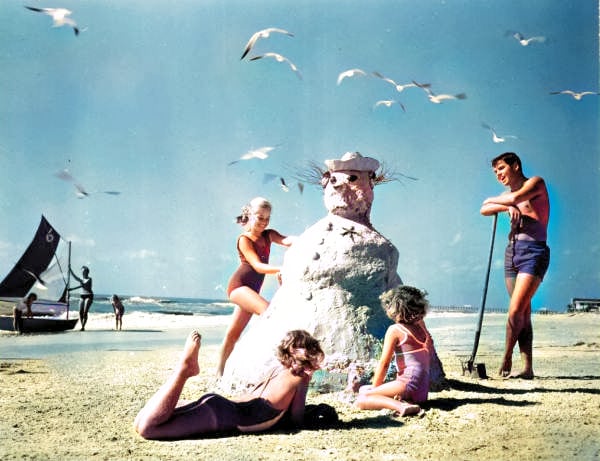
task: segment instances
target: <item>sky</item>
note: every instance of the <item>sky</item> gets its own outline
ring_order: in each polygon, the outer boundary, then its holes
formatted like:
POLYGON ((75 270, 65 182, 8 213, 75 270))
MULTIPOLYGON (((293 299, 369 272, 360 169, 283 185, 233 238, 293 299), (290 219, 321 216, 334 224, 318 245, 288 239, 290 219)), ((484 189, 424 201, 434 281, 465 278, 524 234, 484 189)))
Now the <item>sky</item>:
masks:
MULTIPOLYGON (((432 305, 481 305, 492 232, 492 219, 478 214, 482 200, 504 191, 491 172, 490 160, 505 150, 520 154, 526 176, 542 175, 550 193, 551 209, 548 243, 552 252, 550 268, 532 306, 563 310, 573 297, 600 297, 600 172, 599 97, 593 94, 577 100, 556 90, 599 91, 598 3, 591 0, 487 1, 483 0, 277 1, 56 0, 6 1, 0 2, 0 250, 0 274, 6 274, 30 242, 42 213, 72 246, 72 267, 89 266, 96 293, 225 299, 224 287, 238 264, 235 242, 242 229, 234 221, 242 206, 257 195, 273 202, 271 226, 286 235, 296 235, 326 215, 320 188, 307 184, 302 194, 296 186, 298 176, 309 166, 354 150, 382 161, 390 170, 412 177, 376 186, 371 221, 399 250, 398 272, 405 283, 426 289, 432 305), (466 94, 466 99, 433 104, 420 87, 400 91, 371 73, 375 71, 400 83, 429 83, 434 94, 466 94), (77 37, 69 26, 53 28, 51 17, 23 7, 67 7, 81 32, 77 37), (283 28, 294 35, 276 34, 258 41, 245 60, 239 59, 252 33, 269 27, 283 28), (248 151, 273 146, 267 159, 237 160, 248 151), (266 52, 280 53, 297 66, 297 73, 286 63, 267 57, 249 60, 266 52), (362 68, 367 74, 336 82, 341 71, 362 68), (482 123, 492 126, 506 142, 496 144, 482 123), (546 38, 521 45, 511 34, 546 38), (91 193, 86 198, 77 198, 75 181, 91 193), (66 168, 75 180, 70 182, 56 176, 66 168), (400 104, 374 107, 378 100, 397 100, 400 104), (290 187, 286 193, 276 178, 283 177, 290 187)), ((486 306, 503 308, 507 305, 501 265, 509 221, 503 214, 498 221, 486 306)), ((271 297, 277 283, 269 276, 262 293, 271 297)), ((271 261, 280 265, 285 252, 274 246, 271 261)))

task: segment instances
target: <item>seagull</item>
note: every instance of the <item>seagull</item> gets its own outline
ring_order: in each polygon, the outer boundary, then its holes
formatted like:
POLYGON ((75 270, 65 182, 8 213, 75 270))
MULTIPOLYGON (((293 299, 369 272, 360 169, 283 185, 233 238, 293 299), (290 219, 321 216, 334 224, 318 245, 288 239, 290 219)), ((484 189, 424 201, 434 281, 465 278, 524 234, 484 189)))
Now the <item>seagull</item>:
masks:
MULTIPOLYGON (((65 181, 72 182, 76 190, 76 194, 78 198, 82 199, 87 197, 93 192, 89 192, 80 184, 77 181, 70 173, 67 168, 55 173, 56 177, 60 179, 65 181)), ((120 192, 116 191, 94 191, 97 192, 101 192, 105 194, 112 195, 120 195, 120 192)))
POLYGON ((264 38, 268 38, 271 33, 279 33, 287 35, 293 37, 294 35, 288 31, 283 29, 277 28, 272 27, 272 28, 263 29, 253 34, 249 40, 240 59, 241 61, 245 57, 254 46, 259 39, 264 38))
POLYGON ((380 73, 375 70, 372 74, 376 77, 381 79, 393 85, 398 92, 402 92, 405 88, 414 87, 429 88, 431 84, 427 83, 419 84, 413 81, 412 83, 404 84, 399 84, 390 78, 384 76, 380 73))
POLYGON ((343 79, 358 76, 366 76, 366 72, 364 70, 357 68, 353 68, 355 69, 349 69, 339 74, 337 80, 337 85, 340 85, 343 79))
POLYGON ((439 104, 443 102, 441 101, 455 99, 462 100, 467 98, 466 93, 460 93, 455 95, 447 94, 441 94, 437 95, 431 91, 428 87, 424 87, 423 85, 413 81, 416 85, 421 88, 427 93, 429 99, 432 103, 439 104))
POLYGON ((546 38, 547 37, 541 36, 535 36, 527 38, 524 36, 519 32, 511 31, 507 31, 505 35, 509 35, 514 38, 523 46, 527 46, 532 42, 537 42, 541 43, 545 42, 546 38))
POLYGON ((248 160, 256 158, 262 160, 268 158, 268 153, 276 148, 274 147, 267 146, 263 147, 249 151, 243 155, 237 160, 228 163, 228 166, 237 163, 242 160, 248 160))
POLYGON ((255 56, 249 59, 252 61, 268 57, 276 59, 279 62, 284 62, 288 63, 291 69, 297 74, 298 78, 303 79, 296 65, 287 58, 277 53, 272 52, 268 52, 261 55, 255 56))
POLYGON ((374 108, 381 106, 391 107, 394 103, 400 106, 404 112, 406 112, 405 107, 403 104, 395 100, 380 100, 375 103, 374 108))
POLYGON ((280 181, 282 189, 285 192, 289 192, 289 188, 286 183, 283 177, 280 177, 280 181))
POLYGON ((483 122, 482 123, 482 127, 487 129, 491 131, 492 135, 492 141, 495 143, 500 143, 505 142, 507 138, 518 139, 516 136, 508 135, 506 135, 502 137, 498 136, 495 130, 490 126, 483 122))
POLYGON ((598 92, 586 91, 578 93, 571 90, 562 90, 564 91, 560 91, 550 92, 551 95, 562 94, 566 94, 571 96, 576 100, 581 100, 584 96, 589 95, 600 95, 598 92))
POLYGON ((72 27, 76 36, 79 35, 79 30, 75 21, 67 16, 71 15, 73 13, 69 10, 64 8, 40 8, 25 6, 29 10, 42 13, 47 15, 51 17, 53 21, 53 27, 59 27, 67 25, 72 27))

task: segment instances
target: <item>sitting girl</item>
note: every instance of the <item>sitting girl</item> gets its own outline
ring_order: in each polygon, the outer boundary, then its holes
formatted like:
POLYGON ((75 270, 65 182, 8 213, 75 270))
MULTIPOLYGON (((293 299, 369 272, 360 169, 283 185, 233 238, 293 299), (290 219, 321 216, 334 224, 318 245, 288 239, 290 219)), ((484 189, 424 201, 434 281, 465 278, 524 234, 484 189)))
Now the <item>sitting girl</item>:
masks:
POLYGON ((145 439, 178 439, 199 437, 203 435, 236 432, 258 432, 271 428, 287 413, 294 424, 298 426, 303 422, 306 395, 313 372, 318 369, 324 356, 323 352, 318 341, 304 330, 294 330, 287 333, 277 349, 277 357, 280 364, 269 373, 267 379, 255 387, 251 395, 238 401, 233 401, 214 393, 206 394, 196 401, 191 403, 179 402, 179 398, 187 379, 199 373, 198 356, 201 340, 200 334, 196 331, 191 332, 185 344, 181 361, 171 376, 148 402, 135 418, 134 428, 145 439))
POLYGON ((360 387, 356 403, 359 408, 372 410, 391 409, 401 416, 416 414, 421 410, 418 404, 427 400, 430 382, 429 370, 431 358, 434 352, 433 342, 423 320, 428 306, 425 292, 410 286, 400 285, 380 295, 382 306, 388 315, 395 323, 388 328, 384 338, 382 353, 373 377, 373 384, 360 387), (396 380, 384 383, 385 378, 393 355, 395 355, 397 374, 396 380))

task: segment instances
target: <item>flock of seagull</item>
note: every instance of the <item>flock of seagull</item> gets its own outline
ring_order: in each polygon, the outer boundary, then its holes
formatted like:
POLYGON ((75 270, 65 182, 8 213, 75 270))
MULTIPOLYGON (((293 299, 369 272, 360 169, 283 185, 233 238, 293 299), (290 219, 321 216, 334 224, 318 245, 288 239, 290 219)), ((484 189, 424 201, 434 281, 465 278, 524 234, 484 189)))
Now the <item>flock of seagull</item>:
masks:
MULTIPOLYGON (((370 76, 375 77, 391 85, 399 94, 408 88, 418 88, 424 92, 431 103, 438 104, 452 100, 463 100, 467 98, 466 93, 448 94, 438 94, 434 93, 429 83, 420 83, 414 80, 406 83, 399 83, 377 71, 369 72, 359 68, 352 68, 339 73, 337 77, 337 85, 341 84, 345 79, 370 76)), ((248 41, 243 50, 240 60, 257 61, 263 59, 273 59, 280 63, 286 63, 301 81, 302 74, 296 65, 284 55, 271 51, 256 55, 250 56, 251 52, 259 40, 266 39, 273 34, 279 34, 294 38, 294 33, 284 29, 275 27, 270 27, 255 32, 248 41)), ((25 6, 28 10, 49 16, 53 20, 52 27, 58 27, 67 26, 72 28, 77 37, 80 32, 78 25, 70 16, 73 12, 64 8, 41 8, 25 6)), ((268 158, 270 153, 276 147, 267 146, 256 149, 250 150, 238 159, 227 163, 232 165, 241 161, 254 159, 263 160, 268 158)), ((517 31, 507 31, 505 35, 515 39, 522 46, 528 46, 534 43, 545 43, 546 37, 542 36, 535 36, 527 37, 517 31)), ((74 183, 78 197, 83 198, 91 195, 73 177, 66 169, 56 174, 57 178, 74 183)), ((551 91, 550 95, 567 95, 578 101, 589 95, 599 95, 599 92, 589 91, 578 92, 569 89, 560 91, 551 91)), ((491 132, 493 143, 501 143, 509 139, 518 139, 515 135, 498 135, 495 129, 482 121, 482 127, 491 132)), ((405 105, 396 99, 383 99, 375 102, 373 109, 384 107, 389 108, 396 105, 406 112, 405 105)), ((289 188, 284 179, 280 177, 280 183, 283 190, 287 192, 289 188)), ((263 182, 268 182, 277 177, 277 175, 266 174, 263 182)), ((100 191, 107 194, 116 195, 120 192, 112 191, 100 191)), ((303 190, 303 183, 297 183, 301 194, 303 190)))

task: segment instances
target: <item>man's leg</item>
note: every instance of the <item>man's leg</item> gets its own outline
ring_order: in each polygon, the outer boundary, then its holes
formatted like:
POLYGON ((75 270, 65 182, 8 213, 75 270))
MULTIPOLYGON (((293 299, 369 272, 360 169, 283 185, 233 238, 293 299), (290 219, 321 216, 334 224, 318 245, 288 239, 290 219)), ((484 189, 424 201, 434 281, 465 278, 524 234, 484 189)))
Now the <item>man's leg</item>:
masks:
POLYGON ((532 346, 533 334, 531 320, 531 300, 541 282, 541 278, 525 273, 519 273, 515 279, 506 279, 506 283, 507 289, 511 295, 507 321, 505 351, 503 361, 499 373, 503 376, 517 376, 527 378, 533 378, 532 355, 532 346), (512 361, 512 355, 514 347, 518 341, 523 362, 523 369, 520 373, 511 375, 512 361))

